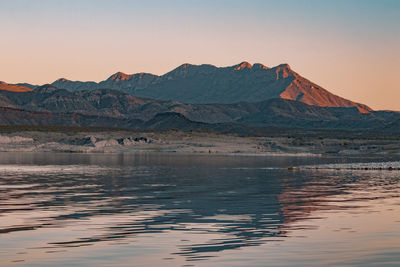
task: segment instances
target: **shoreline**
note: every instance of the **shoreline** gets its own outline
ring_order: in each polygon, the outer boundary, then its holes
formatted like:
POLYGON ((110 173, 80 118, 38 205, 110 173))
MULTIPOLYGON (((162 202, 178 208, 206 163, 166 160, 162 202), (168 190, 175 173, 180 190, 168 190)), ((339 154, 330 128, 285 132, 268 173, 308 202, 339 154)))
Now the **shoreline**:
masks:
POLYGON ((105 131, 101 132, 95 131, 21 131, 0 133, 0 152, 45 152, 68 153, 129 153, 152 152, 188 154, 218 155, 233 156, 275 156, 312 157, 332 156, 357 157, 379 156, 383 157, 400 156, 400 139, 371 139, 344 138, 305 136, 298 137, 278 136, 266 136, 262 137, 242 136, 231 134, 223 134, 207 132, 183 132, 179 131, 157 132, 142 132, 118 130, 119 131, 105 131))

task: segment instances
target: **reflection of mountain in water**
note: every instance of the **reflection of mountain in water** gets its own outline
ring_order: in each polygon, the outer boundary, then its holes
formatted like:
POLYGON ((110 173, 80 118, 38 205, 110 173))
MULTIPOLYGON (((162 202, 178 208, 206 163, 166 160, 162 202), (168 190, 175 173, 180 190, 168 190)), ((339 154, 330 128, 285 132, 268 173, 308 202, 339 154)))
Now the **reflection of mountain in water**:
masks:
MULTIPOLYGON (((30 212, 31 219, 24 225, 17 225, 1 228, 0 234, 52 227, 64 227, 94 218, 108 218, 98 234, 84 234, 80 237, 52 242, 43 246, 61 247, 84 246, 101 242, 124 239, 128 241, 136 236, 175 231, 182 232, 211 233, 218 237, 203 243, 186 242, 184 246, 177 246, 177 253, 184 255, 193 260, 215 255, 215 252, 249 246, 254 246, 270 241, 281 241, 290 234, 292 223, 310 219, 314 210, 342 208, 345 203, 335 206, 325 200, 331 196, 340 196, 354 186, 363 187, 369 186, 363 179, 353 175, 339 179, 330 173, 324 178, 309 173, 295 172, 288 172, 284 169, 272 169, 258 168, 276 163, 260 161, 252 166, 237 159, 220 159, 204 156, 198 161, 183 157, 164 160, 145 156, 128 159, 118 155, 115 163, 103 168, 94 166, 88 169, 83 165, 70 169, 67 173, 51 171, 48 165, 43 172, 25 172, 24 168, 3 174, 0 182, 0 204, 1 213, 30 212), (52 211, 53 216, 39 217, 43 210, 52 211), (240 164, 250 167, 240 169, 240 164)), ((306 224, 297 227, 310 228, 306 224)), ((69 167, 52 166, 59 169, 69 167)), ((89 223, 81 227, 90 227, 89 223)))

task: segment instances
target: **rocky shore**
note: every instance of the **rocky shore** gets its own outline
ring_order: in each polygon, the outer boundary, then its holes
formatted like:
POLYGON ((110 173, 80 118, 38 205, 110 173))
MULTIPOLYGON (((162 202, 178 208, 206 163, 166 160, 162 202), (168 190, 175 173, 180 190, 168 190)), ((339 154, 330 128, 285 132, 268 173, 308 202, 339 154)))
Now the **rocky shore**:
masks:
POLYGON ((178 131, 154 132, 137 132, 116 130, 114 131, 27 131, 4 132, 0 134, 0 151, 27 152, 59 152, 82 153, 112 153, 146 151, 188 153, 209 153, 232 154, 267 155, 294 155, 298 156, 325 155, 341 155, 352 156, 365 155, 400 156, 400 139, 386 139, 372 138, 364 139, 324 137, 284 137, 270 136, 260 137, 242 136, 231 134, 221 134, 206 132, 184 132, 178 131))

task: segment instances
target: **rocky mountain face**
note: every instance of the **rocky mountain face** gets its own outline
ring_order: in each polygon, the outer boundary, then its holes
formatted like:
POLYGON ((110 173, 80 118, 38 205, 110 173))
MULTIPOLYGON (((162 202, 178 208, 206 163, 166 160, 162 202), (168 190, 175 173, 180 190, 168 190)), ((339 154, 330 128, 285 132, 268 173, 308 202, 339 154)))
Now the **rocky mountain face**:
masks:
POLYGON ((129 75, 119 72, 99 83, 91 82, 70 81, 62 78, 49 85, 38 86, 26 84, 8 84, 0 81, 0 125, 51 125, 74 126, 91 126, 164 130, 173 129, 186 130, 211 130, 220 132, 259 133, 270 127, 312 129, 322 129, 400 132, 400 113, 388 111, 374 111, 367 106, 344 99, 331 93, 294 72, 287 63, 271 68, 259 64, 242 63, 227 67, 218 67, 211 65, 198 65, 184 64, 161 76, 145 73, 140 73, 129 75))
POLYGON ((162 130, 168 129, 193 130, 214 130, 222 132, 231 131, 235 132, 248 133, 254 132, 254 128, 271 127, 290 127, 332 129, 363 130, 385 128, 395 129, 395 125, 400 121, 400 114, 395 112, 379 112, 371 111, 367 113, 360 112, 357 107, 323 107, 308 105, 301 102, 279 98, 275 98, 257 102, 244 102, 229 104, 187 104, 175 101, 165 101, 135 97, 121 90, 103 89, 76 91, 72 92, 64 89, 59 89, 51 85, 45 85, 28 92, 18 92, 0 91, 0 107, 3 107, 0 123, 4 125, 29 124, 38 125, 93 126, 129 128, 151 129, 162 130))
POLYGON ((128 93, 133 96, 168 101, 177 101, 189 104, 204 104, 217 103, 228 104, 240 102, 257 102, 275 98, 287 99, 315 106, 326 107, 356 107, 361 113, 367 113, 372 110, 366 105, 353 102, 333 94, 303 77, 291 69, 289 65, 283 64, 270 68, 258 63, 252 65, 246 61, 236 65, 227 67, 218 67, 206 64, 200 65, 184 64, 161 76, 145 73, 139 73, 130 75, 119 72, 111 76, 106 80, 98 83, 90 82, 70 81, 62 78, 51 84, 56 87, 72 91, 102 89, 117 89, 128 93))

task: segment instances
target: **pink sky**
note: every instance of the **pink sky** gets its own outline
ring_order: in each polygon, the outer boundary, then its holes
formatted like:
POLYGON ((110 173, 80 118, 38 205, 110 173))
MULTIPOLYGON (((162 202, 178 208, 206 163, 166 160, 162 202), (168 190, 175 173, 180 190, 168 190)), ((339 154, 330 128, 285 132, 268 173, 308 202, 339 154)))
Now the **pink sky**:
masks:
POLYGON ((387 109, 400 110, 400 90, 397 80, 400 68, 400 3, 395 1, 333 1, 329 4, 318 1, 289 1, 282 3, 263 1, 173 1, 150 1, 146 3, 134 1, 40 1, 4 1, 0 2, 0 30, 2 37, 0 44, 0 80, 11 83, 26 82, 37 84, 49 83, 61 77, 73 80, 85 80, 101 81, 117 71, 128 73, 145 72, 163 74, 183 63, 201 64, 206 63, 221 66, 233 65, 242 61, 257 62, 270 66, 287 63, 298 73, 338 95, 370 106, 375 109, 387 109))

